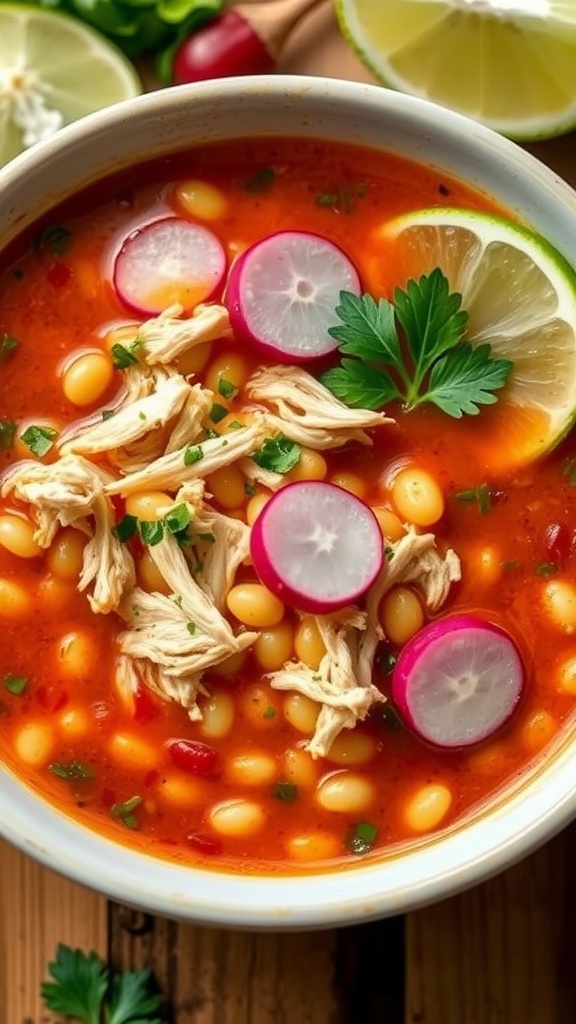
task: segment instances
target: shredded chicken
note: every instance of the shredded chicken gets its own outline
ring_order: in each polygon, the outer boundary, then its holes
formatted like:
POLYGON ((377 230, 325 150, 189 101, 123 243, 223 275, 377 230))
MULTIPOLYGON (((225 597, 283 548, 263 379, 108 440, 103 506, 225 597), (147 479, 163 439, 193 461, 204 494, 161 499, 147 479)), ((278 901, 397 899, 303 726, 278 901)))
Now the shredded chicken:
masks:
POLYGON ((182 482, 199 477, 205 477, 218 469, 231 464, 244 456, 256 451, 266 436, 266 429, 263 417, 256 413, 248 425, 215 438, 210 438, 194 446, 193 452, 188 446, 160 457, 151 463, 146 468, 111 482, 106 489, 109 494, 127 495, 142 489, 156 489, 172 491, 178 488, 182 482))
POLYGON ((60 447, 62 454, 73 452, 85 455, 91 455, 123 447, 134 442, 167 423, 179 414, 190 397, 191 387, 181 375, 173 375, 159 380, 155 392, 124 405, 109 418, 100 421, 64 443, 60 447))
POLYGON ((244 562, 249 553, 250 528, 243 521, 222 514, 205 505, 196 516, 192 525, 193 535, 208 536, 209 540, 199 545, 200 549, 196 548, 201 564, 200 582, 202 586, 210 595, 221 612, 224 608, 226 596, 234 581, 238 567, 244 562))
POLYGON ((386 701, 384 696, 369 680, 364 686, 358 680, 356 664, 357 660, 358 638, 365 625, 365 614, 352 606, 334 615, 316 616, 316 623, 327 651, 315 672, 302 662, 288 662, 281 670, 270 675, 271 685, 276 689, 295 690, 309 697, 321 705, 314 734, 306 746, 313 758, 325 756, 337 736, 344 728, 352 728, 358 720, 363 720, 375 703, 386 701))
POLYGON ((412 582, 420 588, 429 610, 433 611, 445 600, 451 583, 460 578, 460 563, 454 552, 449 550, 443 558, 435 549, 434 534, 421 535, 410 531, 391 548, 392 554, 384 563, 381 573, 369 592, 365 612, 350 608, 332 616, 316 616, 315 620, 327 651, 315 672, 302 662, 292 661, 285 664, 282 669, 270 675, 272 688, 298 691, 321 705, 314 733, 306 747, 314 758, 326 755, 338 734, 345 728, 353 728, 357 721, 364 719, 374 704, 385 702, 386 698, 372 682, 374 658, 379 641, 385 638, 378 619, 378 609, 383 596, 392 586, 400 582, 412 582))
POLYGON ((172 592, 171 598, 159 593, 148 593, 136 587, 120 610, 129 626, 119 637, 120 652, 133 659, 135 671, 154 691, 171 700, 176 700, 186 708, 193 719, 201 716, 195 700, 201 691, 201 676, 207 669, 228 657, 249 647, 259 635, 249 631, 235 635, 227 619, 220 613, 212 599, 194 579, 182 550, 172 536, 166 536, 149 551, 153 561, 172 592))
POLYGON ((391 545, 389 555, 384 561, 380 574, 368 593, 366 605, 367 618, 365 631, 362 635, 359 648, 358 671, 359 679, 365 685, 372 676, 374 657, 378 643, 386 637, 379 621, 378 610, 385 593, 398 583, 414 583, 421 592, 427 608, 431 612, 436 611, 446 600, 451 584, 460 580, 460 562, 454 551, 448 550, 443 557, 436 549, 436 539, 433 533, 420 534, 411 528, 400 540, 391 545))
POLYGON ((92 593, 87 596, 93 612, 105 614, 117 608, 124 593, 135 585, 135 572, 132 556, 113 533, 114 513, 111 503, 105 492, 105 486, 113 479, 104 470, 79 456, 69 454, 50 466, 28 461, 17 464, 4 481, 1 492, 3 497, 11 494, 30 505, 36 525, 34 539, 43 548, 49 547, 59 527, 73 525, 89 535, 89 539, 84 549, 82 570, 78 586, 79 590, 84 591, 93 583, 92 593))
POLYGON ((160 315, 141 324, 138 330, 137 339, 141 343, 145 361, 149 365, 160 363, 166 364, 172 362, 185 352, 197 345, 230 336, 231 332, 228 312, 224 306, 215 303, 198 305, 189 318, 182 319, 183 307, 176 304, 163 311, 160 315))
POLYGON ((265 406, 271 433, 280 432, 300 444, 320 450, 339 447, 351 441, 367 444, 373 443, 366 429, 395 422, 383 413, 346 406, 318 381, 303 369, 292 366, 274 366, 259 369, 249 380, 246 386, 246 394, 251 401, 265 406))

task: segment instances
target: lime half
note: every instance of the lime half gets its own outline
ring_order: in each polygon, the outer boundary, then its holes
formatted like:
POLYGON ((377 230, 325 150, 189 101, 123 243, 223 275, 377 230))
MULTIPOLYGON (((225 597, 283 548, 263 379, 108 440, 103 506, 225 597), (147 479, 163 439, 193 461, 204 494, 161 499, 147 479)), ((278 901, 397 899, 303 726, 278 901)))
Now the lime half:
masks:
POLYGON ((0 166, 23 150, 47 137, 60 127, 96 110, 140 93, 142 86, 134 68, 121 52, 96 31, 65 15, 32 7, 0 3, 0 166))
POLYGON ((492 355, 513 361, 513 369, 493 412, 482 413, 486 441, 492 463, 517 464, 530 461, 557 445, 576 420, 576 273, 560 253, 538 235, 513 222, 495 215, 460 209, 431 208, 400 216, 385 224, 380 231, 380 241, 385 243, 399 285, 439 267, 448 279, 452 290, 460 293, 469 318, 466 338, 471 344, 490 343, 492 355))
POLYGON ((378 0, 335 0, 341 30, 358 55, 380 81, 400 91, 422 96, 480 121, 503 134, 519 139, 534 139, 568 132, 576 123, 576 3, 565 0, 378 0))

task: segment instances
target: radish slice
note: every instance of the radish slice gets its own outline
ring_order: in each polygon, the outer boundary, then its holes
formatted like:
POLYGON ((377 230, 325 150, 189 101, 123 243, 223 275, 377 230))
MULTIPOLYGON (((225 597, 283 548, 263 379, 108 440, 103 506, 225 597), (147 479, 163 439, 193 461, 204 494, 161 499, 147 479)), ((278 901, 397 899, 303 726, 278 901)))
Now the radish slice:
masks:
POLYGON ((524 683, 523 665, 516 644, 502 629, 481 619, 465 615, 454 615, 432 623, 422 629, 403 648, 394 669, 392 680, 392 698, 402 718, 422 739, 442 748, 459 748, 478 743, 492 734, 511 716, 519 701, 524 683))
POLYGON ((326 239, 315 234, 297 231, 282 231, 254 244, 236 260, 231 269, 227 286, 227 301, 232 327, 238 339, 257 347, 268 357, 282 363, 303 362, 323 356, 337 348, 339 342, 328 335, 328 328, 335 325, 335 310, 342 290, 360 293, 360 281, 356 269, 341 249, 326 239))
POLYGON ((368 506, 347 491, 333 484, 317 481, 289 483, 271 497, 253 525, 251 535, 251 554, 254 567, 262 583, 286 602, 303 611, 327 613, 354 602, 369 588, 380 570, 383 558, 383 540, 378 521, 368 506))
POLYGON ((212 295, 222 280, 226 269, 226 257, 223 247, 215 235, 203 226, 178 218, 172 217, 155 221, 131 233, 125 240, 116 258, 114 268, 114 285, 121 300, 132 309, 144 314, 157 314, 176 302, 189 310, 212 295))

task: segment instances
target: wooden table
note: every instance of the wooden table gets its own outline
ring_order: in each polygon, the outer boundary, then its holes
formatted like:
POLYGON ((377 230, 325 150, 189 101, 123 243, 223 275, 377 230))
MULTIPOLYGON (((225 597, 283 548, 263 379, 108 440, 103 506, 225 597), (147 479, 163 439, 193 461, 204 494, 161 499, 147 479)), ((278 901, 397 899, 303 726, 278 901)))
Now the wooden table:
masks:
MULTIPOLYGON (((166 997, 166 1018, 169 1024, 574 1024, 576 1020, 576 977, 573 952, 576 915, 576 826, 566 830, 538 852, 500 876, 457 897, 407 916, 346 929, 298 934, 250 934, 192 926, 131 911, 59 877, 0 841, 0 1024, 44 1024, 38 997, 39 983, 59 941, 102 954, 116 968, 151 966, 166 997)), ((280 70, 372 80, 341 41, 334 23, 330 0, 326 0, 295 30, 284 51, 280 70)), ((576 186, 576 135, 528 147, 576 186)))

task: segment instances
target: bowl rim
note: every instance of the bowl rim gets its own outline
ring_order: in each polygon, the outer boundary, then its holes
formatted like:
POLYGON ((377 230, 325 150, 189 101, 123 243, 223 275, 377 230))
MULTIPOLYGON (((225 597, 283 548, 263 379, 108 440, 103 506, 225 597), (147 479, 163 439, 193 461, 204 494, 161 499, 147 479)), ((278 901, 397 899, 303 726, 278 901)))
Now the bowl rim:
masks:
MULTIPOLYGON (((22 783, 4 765, 0 790, 0 831, 6 839, 50 868, 116 900, 163 915, 216 926, 276 930, 298 930, 342 926, 406 912, 453 895, 503 870, 552 837, 576 816, 576 789, 569 741, 563 739, 539 772, 529 773, 526 783, 495 804, 488 817, 480 815, 406 852, 319 873, 257 874, 211 871, 163 860, 116 842, 71 819, 22 783)), ((283 100, 298 105, 315 104, 315 111, 331 112, 337 118, 356 112, 359 118, 394 118, 421 138, 424 148, 436 135, 440 147, 463 147, 472 162, 478 160, 482 173, 510 179, 507 195, 521 182, 526 183, 527 203, 543 208, 542 220, 553 211, 557 247, 576 264, 576 231, 570 231, 569 209, 576 223, 576 193, 565 181, 516 144, 487 128, 431 102, 373 85, 321 77, 285 75, 262 75, 172 87, 143 95, 86 116, 14 160, 0 171, 0 204, 44 164, 57 166, 72 151, 120 132, 126 121, 174 118, 176 108, 247 102, 269 104, 283 100)), ((20 222, 16 216, 7 232, 15 234, 20 222)))

